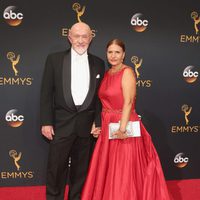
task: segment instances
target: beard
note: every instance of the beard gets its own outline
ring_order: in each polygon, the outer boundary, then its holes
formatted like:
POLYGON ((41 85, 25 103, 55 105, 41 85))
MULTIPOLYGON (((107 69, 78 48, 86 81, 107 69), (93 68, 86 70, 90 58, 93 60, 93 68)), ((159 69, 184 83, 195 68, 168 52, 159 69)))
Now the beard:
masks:
POLYGON ((72 48, 80 55, 84 54, 87 50, 88 48, 88 46, 80 46, 72 48))

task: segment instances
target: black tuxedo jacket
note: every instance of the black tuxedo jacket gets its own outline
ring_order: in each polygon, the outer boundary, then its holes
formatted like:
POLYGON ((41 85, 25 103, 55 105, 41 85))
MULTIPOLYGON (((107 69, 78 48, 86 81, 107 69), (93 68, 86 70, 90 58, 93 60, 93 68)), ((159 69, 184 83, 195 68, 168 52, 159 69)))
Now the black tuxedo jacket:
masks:
POLYGON ((66 137, 72 134, 77 134, 82 137, 88 137, 90 134, 92 123, 94 122, 97 127, 101 126, 101 104, 97 94, 99 86, 104 74, 105 68, 104 61, 94 55, 88 54, 89 67, 90 71, 90 84, 88 93, 84 102, 81 107, 77 110, 72 97, 71 90, 71 53, 70 48, 69 50, 52 54, 47 57, 46 63, 43 75, 41 90, 40 112, 41 116, 41 125, 53 125, 55 132, 55 138, 59 138, 66 137))

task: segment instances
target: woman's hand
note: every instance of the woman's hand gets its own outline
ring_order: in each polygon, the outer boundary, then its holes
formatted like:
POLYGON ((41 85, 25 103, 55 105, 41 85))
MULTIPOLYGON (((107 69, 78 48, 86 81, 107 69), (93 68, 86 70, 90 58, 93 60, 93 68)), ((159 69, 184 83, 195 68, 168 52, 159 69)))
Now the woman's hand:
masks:
POLYGON ((113 136, 117 136, 117 139, 124 139, 128 138, 127 133, 126 135, 126 131, 123 131, 119 130, 117 131, 112 134, 113 136))

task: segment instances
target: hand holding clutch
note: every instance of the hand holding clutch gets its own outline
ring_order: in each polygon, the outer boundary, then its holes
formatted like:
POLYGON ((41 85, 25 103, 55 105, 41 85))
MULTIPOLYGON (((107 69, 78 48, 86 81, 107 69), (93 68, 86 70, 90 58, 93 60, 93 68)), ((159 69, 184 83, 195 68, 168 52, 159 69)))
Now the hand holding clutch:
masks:
POLYGON ((116 137, 116 139, 124 139, 128 138, 128 134, 127 136, 126 131, 122 132, 124 131, 118 130, 116 132, 112 133, 112 136, 113 138, 116 137))
MULTIPOLYGON (((140 125, 140 121, 129 121, 126 128, 126 136, 129 137, 139 137, 141 136, 140 125)), ((119 130, 120 124, 121 123, 109 123, 109 139, 121 139, 116 136, 118 135, 114 133, 119 130)))

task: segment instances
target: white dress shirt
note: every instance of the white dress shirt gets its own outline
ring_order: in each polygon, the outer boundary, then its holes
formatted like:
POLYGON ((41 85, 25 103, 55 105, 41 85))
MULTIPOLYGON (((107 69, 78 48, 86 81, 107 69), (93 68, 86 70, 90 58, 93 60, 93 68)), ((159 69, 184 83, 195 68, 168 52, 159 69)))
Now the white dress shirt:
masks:
POLYGON ((89 89, 90 79, 90 73, 89 69, 88 56, 86 51, 84 54, 80 55, 77 53, 71 48, 71 91, 74 102, 76 106, 81 105, 82 105, 87 95, 89 89))

